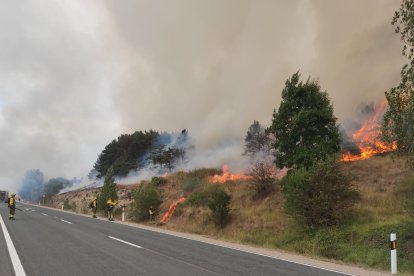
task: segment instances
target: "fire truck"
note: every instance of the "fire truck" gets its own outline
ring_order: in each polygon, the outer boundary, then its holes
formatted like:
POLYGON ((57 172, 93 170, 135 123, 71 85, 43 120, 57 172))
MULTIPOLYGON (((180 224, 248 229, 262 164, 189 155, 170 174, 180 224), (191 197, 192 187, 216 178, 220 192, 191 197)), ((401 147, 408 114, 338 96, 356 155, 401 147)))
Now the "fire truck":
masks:
POLYGON ((8 191, 0 191, 0 202, 5 202, 8 197, 8 191))

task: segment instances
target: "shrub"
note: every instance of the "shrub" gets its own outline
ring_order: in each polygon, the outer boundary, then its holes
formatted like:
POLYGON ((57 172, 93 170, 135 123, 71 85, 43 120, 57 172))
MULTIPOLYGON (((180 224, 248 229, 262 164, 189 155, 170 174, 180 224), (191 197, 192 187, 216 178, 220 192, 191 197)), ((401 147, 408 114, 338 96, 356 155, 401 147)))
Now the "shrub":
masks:
POLYGON ((206 191, 203 191, 199 192, 195 192, 189 195, 187 199, 184 203, 185 205, 196 206, 194 207, 208 206, 209 202, 209 195, 206 191))
POLYGON ((187 176, 184 180, 182 184, 182 188, 184 192, 188 193, 194 191, 198 186, 200 182, 200 181, 197 177, 191 176, 187 176))
POLYGON ((217 187, 210 191, 210 199, 208 205, 209 208, 212 212, 212 216, 215 223, 222 228, 228 223, 230 216, 230 209, 229 207, 231 198, 230 195, 225 192, 221 187, 217 186, 213 186, 213 187, 217 187))
POLYGON ((250 174, 252 177, 251 183, 255 191, 256 196, 260 198, 264 197, 271 193, 274 190, 276 182, 275 175, 275 166, 269 161, 259 161, 254 164, 251 170, 250 174))
POLYGON ((228 222, 230 217, 230 209, 229 207, 231 199, 230 195, 227 194, 220 185, 214 185, 208 186, 205 190, 192 193, 186 200, 183 205, 188 205, 196 207, 202 207, 206 206, 211 210, 212 214, 212 218, 215 224, 223 228, 228 222))
POLYGON ((152 177, 151 182, 152 185, 156 187, 162 186, 163 185, 167 183, 167 180, 165 178, 161 177, 152 177))
POLYGON ((72 209, 72 205, 70 203, 68 198, 66 198, 63 203, 63 207, 65 210, 69 210, 72 209))
POLYGON ((358 193, 352 188, 349 177, 343 174, 339 169, 339 164, 332 159, 318 163, 308 170, 304 169, 300 169, 288 174, 281 182, 282 191, 286 198, 285 207, 286 211, 310 227, 317 226, 337 224, 346 213, 352 205, 359 197, 358 193))
POLYGON ((153 185, 142 185, 135 189, 133 193, 134 201, 132 205, 131 216, 133 220, 140 221, 149 220, 149 216, 148 209, 152 206, 154 210, 157 210, 161 202, 157 191, 153 185))

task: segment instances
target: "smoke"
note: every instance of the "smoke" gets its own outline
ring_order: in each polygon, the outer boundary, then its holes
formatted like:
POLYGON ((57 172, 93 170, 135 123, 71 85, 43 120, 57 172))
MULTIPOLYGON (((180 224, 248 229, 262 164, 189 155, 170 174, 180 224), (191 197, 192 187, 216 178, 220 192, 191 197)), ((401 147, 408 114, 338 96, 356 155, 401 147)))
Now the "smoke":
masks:
POLYGON ((307 76, 319 78, 322 89, 326 89, 333 102, 335 114, 340 120, 352 116, 358 103, 376 101, 384 97, 383 92, 398 84, 400 69, 405 60, 401 55, 401 44, 390 23, 393 14, 399 7, 399 1, 379 0, 321 1, 227 0, 194 1, 190 0, 164 1, 70 1, 63 3, 45 0, 23 4, 17 1, 3 1, 0 11, 0 98, 0 149, 1 153, 0 184, 10 189, 17 189, 26 169, 35 167, 50 175, 86 177, 104 146, 121 133, 131 133, 142 128, 171 132, 184 127, 191 132, 194 149, 183 169, 204 166, 220 167, 224 163, 242 169, 245 161, 240 157, 243 150, 243 137, 253 119, 270 125, 272 111, 279 106, 285 80, 299 69, 306 80, 307 76))
POLYGON ((42 199, 43 196, 51 196, 59 193, 64 189, 72 189, 72 186, 76 186, 80 185, 82 181, 81 179, 73 178, 72 180, 68 180, 62 177, 52 178, 46 181, 43 172, 37 169, 38 170, 30 170, 26 172, 21 182, 20 188, 18 193, 21 198, 34 202, 37 202, 42 199))
MULTIPOLYGON (((198 143, 191 136, 188 132, 183 130, 181 133, 163 133, 159 136, 158 143, 166 146, 167 147, 180 148, 185 150, 185 158, 177 161, 171 171, 154 165, 147 158, 144 167, 136 171, 131 171, 127 177, 116 177, 114 182, 121 184, 134 184, 138 183, 142 180, 147 180, 157 176, 162 176, 179 171, 188 171, 200 168, 220 168, 225 164, 229 165, 232 169, 232 171, 244 171, 251 162, 244 156, 242 156, 242 150, 243 146, 239 140, 233 140, 220 144, 215 147, 205 149, 203 148, 198 148, 193 145, 198 143)), ((93 186, 103 185, 102 180, 98 183, 93 186)))
POLYGON ((31 171, 27 171, 22 180, 19 192, 19 196, 26 200, 36 202, 42 198, 44 189, 44 177, 43 173, 39 170, 29 170, 31 171))

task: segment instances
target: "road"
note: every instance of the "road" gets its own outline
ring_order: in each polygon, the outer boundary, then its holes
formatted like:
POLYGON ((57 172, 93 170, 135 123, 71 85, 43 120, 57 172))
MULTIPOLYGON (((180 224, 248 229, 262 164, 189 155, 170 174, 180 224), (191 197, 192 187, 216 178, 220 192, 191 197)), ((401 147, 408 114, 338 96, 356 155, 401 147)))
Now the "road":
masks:
POLYGON ((47 208, 22 204, 16 205, 24 211, 16 211, 16 220, 12 221, 8 219, 8 210, 6 205, 0 204, 0 212, 3 222, 0 231, 0 275, 155 275, 198 275, 295 275, 352 275, 346 273, 280 260, 273 257, 260 255, 148 230, 130 226, 120 223, 107 221, 47 208), (7 245, 6 230, 9 234, 12 245, 7 245), (9 254, 10 246, 15 248, 16 256, 9 254))

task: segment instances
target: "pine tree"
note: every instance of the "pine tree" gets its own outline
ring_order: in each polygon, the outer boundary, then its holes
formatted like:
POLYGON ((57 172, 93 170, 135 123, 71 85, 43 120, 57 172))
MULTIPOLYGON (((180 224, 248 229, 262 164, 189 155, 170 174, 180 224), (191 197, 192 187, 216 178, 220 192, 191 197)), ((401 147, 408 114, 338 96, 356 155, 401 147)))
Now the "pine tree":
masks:
POLYGON ((117 200, 118 198, 116 188, 116 184, 114 181, 114 172, 113 167, 110 167, 107 171, 105 178, 104 186, 103 187, 98 199, 98 204, 97 208, 100 210, 105 210, 107 200, 111 198, 113 200, 117 200))

